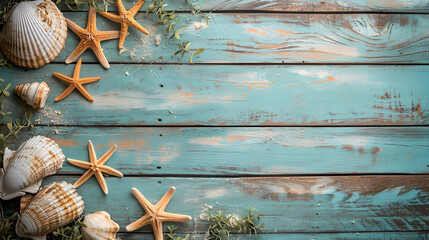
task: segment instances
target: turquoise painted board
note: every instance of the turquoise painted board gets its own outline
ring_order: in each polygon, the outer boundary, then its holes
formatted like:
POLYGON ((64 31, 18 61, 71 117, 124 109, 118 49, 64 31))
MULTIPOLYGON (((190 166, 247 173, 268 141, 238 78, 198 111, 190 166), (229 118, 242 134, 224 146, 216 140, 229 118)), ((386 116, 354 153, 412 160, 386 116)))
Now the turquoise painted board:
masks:
MULTIPOLYGON (((429 66, 240 66, 231 66, 167 65, 163 66, 147 65, 112 65, 111 70, 105 70, 97 64, 83 64, 81 77, 105 77, 98 82, 84 86, 95 99, 92 104, 76 91, 60 102, 54 102, 54 98, 59 95, 66 89, 67 85, 52 76, 53 71, 72 76, 74 65, 51 64, 36 70, 24 71, 20 68, 2 69, 0 77, 15 84, 36 81, 46 81, 52 90, 45 109, 40 110, 35 117, 40 124, 49 125, 208 125, 216 126, 259 125, 298 125, 302 126, 321 125, 427 125, 429 100, 428 96, 429 84, 427 77, 429 66), (61 116, 54 112, 60 110, 61 116)), ((18 96, 9 99, 14 106, 26 105, 18 96)))
MULTIPOLYGON (((190 49, 205 48, 204 52, 193 60, 197 63, 333 63, 429 63, 427 48, 429 41, 429 15, 417 14, 408 15, 390 14, 385 15, 375 14, 268 14, 242 13, 238 14, 220 13, 213 14, 214 20, 207 26, 201 24, 199 17, 188 14, 183 14, 184 19, 189 19, 189 27, 184 30, 181 40, 192 42, 190 49)), ((169 39, 165 30, 165 26, 160 26, 152 16, 144 19, 145 13, 136 15, 136 20, 144 25, 150 33, 149 37, 134 29, 130 29, 130 34, 127 38, 124 47, 134 52, 134 58, 130 59, 130 53, 118 54, 118 41, 114 40, 103 42, 102 47, 110 63, 122 62, 145 63, 189 63, 189 56, 180 61, 180 56, 172 57, 173 53, 179 48, 173 44, 179 41, 169 39), (162 41, 158 47, 155 43, 155 36, 160 34, 162 41)), ((78 44, 78 37, 70 31, 64 50, 54 62, 64 62, 66 58, 78 44)), ((87 12, 66 12, 65 16, 82 27, 86 26, 87 12)), ((99 15, 97 19, 99 30, 119 30, 119 24, 107 20, 99 15)), ((89 51, 82 55, 83 62, 97 62, 93 53, 89 51)))
MULTIPOLYGON (((195 6, 198 7, 205 3, 202 10, 209 11, 220 11, 224 10, 233 11, 259 11, 304 12, 351 12, 355 11, 376 12, 421 12, 423 13, 429 11, 429 0, 391 0, 387 1, 373 0, 292 0, 288 1, 278 0, 206 0, 205 1, 201 1, 195 6)), ((187 0, 176 0, 174 1, 170 1, 165 9, 168 10, 191 11, 187 0)), ((134 1, 129 1, 123 0, 126 9, 130 9, 134 5, 134 1)), ((149 5, 149 0, 143 6, 140 11, 145 11, 149 5)), ((63 10, 69 10, 62 2, 59 6, 63 10)), ((113 11, 117 9, 110 7, 109 10, 113 11)), ((81 9, 87 9, 82 6, 81 9)))
MULTIPOLYGON (((191 215, 195 222, 173 224, 179 228, 179 232, 186 232, 205 233, 207 226, 199 218, 206 204, 230 213, 245 214, 249 206, 257 208, 263 216, 264 233, 289 233, 350 232, 373 231, 428 231, 429 221, 427 203, 429 195, 429 179, 424 174, 415 176, 354 176, 268 178, 174 178, 162 177, 158 178, 128 177, 123 178, 107 177, 106 181, 109 189, 109 195, 104 195, 94 177, 89 180, 77 190, 85 202, 85 213, 90 213, 101 210, 107 210, 111 216, 122 228, 144 215, 144 211, 131 192, 131 188, 136 187, 151 202, 156 203, 171 186, 175 186, 177 190, 165 211, 191 215)), ((57 176, 46 179, 44 183, 63 180, 73 183, 78 177, 57 176)), ((151 232, 151 227, 145 227, 138 231, 151 232)))
MULTIPOLYGON (((87 141, 91 140, 96 148, 97 155, 101 156, 114 144, 118 145, 117 151, 107 164, 128 176, 172 175, 181 176, 222 176, 290 174, 325 174, 329 173, 342 174, 375 173, 429 173, 427 156, 429 155, 429 128, 408 127, 398 128, 356 128, 352 127, 342 128, 234 128, 217 127, 205 128, 198 127, 194 128, 134 128, 116 128, 37 127, 29 134, 23 134, 15 143, 20 143, 37 133, 52 138, 60 145, 66 157, 88 161, 87 141), (54 128, 59 134, 53 133, 54 128)), ((60 174, 80 174, 84 171, 65 162, 60 174)))

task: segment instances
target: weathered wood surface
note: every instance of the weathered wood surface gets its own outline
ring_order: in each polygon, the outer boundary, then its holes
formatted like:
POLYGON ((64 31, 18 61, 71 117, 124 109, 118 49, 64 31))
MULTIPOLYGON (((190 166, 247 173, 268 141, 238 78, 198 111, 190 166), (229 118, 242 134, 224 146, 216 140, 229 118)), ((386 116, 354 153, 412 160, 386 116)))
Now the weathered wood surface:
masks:
MULTIPOLYGON (((180 232, 205 233, 207 225, 202 223, 199 219, 205 204, 225 212, 245 214, 248 206, 255 207, 263 214, 264 233, 321 232, 398 231, 428 231, 429 217, 429 209, 427 203, 429 196, 429 179, 425 174, 416 176, 358 176, 306 177, 256 178, 159 178, 127 177, 123 178, 107 177, 106 181, 109 188, 109 195, 104 195, 94 177, 77 189, 85 201, 85 212, 90 213, 101 210, 107 210, 114 221, 118 222, 122 230, 128 224, 144 215, 144 211, 131 192, 132 187, 137 187, 150 202, 156 203, 170 186, 174 186, 178 189, 165 211, 191 215, 195 222, 174 224, 180 232)), ((78 177, 57 176, 45 179, 44 184, 54 181, 65 181, 73 183, 78 177)), ((152 232, 151 227, 145 227, 139 231, 152 232)))
MULTIPOLYGON (((334 239, 339 240, 376 240, 380 239, 399 240, 406 240, 427 239, 429 238, 429 234, 424 232, 352 232, 348 233, 278 233, 268 234, 262 233, 255 235, 231 234, 229 239, 232 240, 289 240, 287 239, 296 240, 330 240, 334 239)), ((144 239, 147 240, 154 240, 153 234, 149 233, 119 233, 117 236, 123 239, 138 240, 144 239)), ((192 235, 191 240, 200 239, 204 239, 204 234, 195 234, 197 235, 192 235)), ((178 234, 184 238, 185 234, 178 234)))
MULTIPOLYGON (((188 14, 183 14, 184 19, 188 20, 190 26, 183 31, 182 41, 190 41, 192 49, 205 48, 204 52, 193 60, 197 63, 351 63, 429 63, 428 51, 429 39, 429 15, 417 14, 406 15, 394 14, 273 14, 244 13, 219 13, 213 14, 214 20, 206 27, 200 23, 199 17, 188 14)), ((135 52, 132 60, 129 53, 118 54, 117 40, 112 40, 101 43, 108 60, 112 63, 117 62, 151 63, 155 62, 166 63, 189 63, 189 56, 180 61, 180 56, 171 57, 178 48, 174 46, 176 40, 168 39, 164 26, 160 26, 152 16, 144 19, 145 13, 136 15, 136 20, 144 25, 150 33, 149 37, 134 29, 130 29, 130 34, 127 38, 124 47, 135 52), (163 37, 160 46, 155 46, 155 37, 159 33, 163 37)), ((75 34, 69 31, 66 47, 55 61, 63 63, 67 57, 77 45, 79 40, 75 34)), ((81 26, 86 26, 87 12, 68 12, 63 15, 81 26)), ((119 30, 119 24, 107 20, 99 15, 97 21, 99 30, 119 30)), ((97 62, 94 55, 90 50, 81 55, 84 63, 97 62)))
MULTIPOLYGON (((429 98, 428 66, 232 66, 168 65, 164 66, 144 65, 114 65, 107 71, 97 64, 83 64, 81 77, 104 77, 101 81, 84 86, 95 99, 93 103, 86 101, 77 90, 61 102, 54 102, 54 98, 59 95, 66 89, 67 85, 52 76, 53 71, 71 76, 75 65, 50 64, 40 69, 24 71, 20 68, 4 69, 0 72, 0 78, 12 80, 14 85, 35 81, 46 81, 52 90, 46 108, 39 111, 33 119, 39 119, 40 124, 71 125, 208 125, 216 126, 223 125, 300 125, 304 126, 317 125, 427 125, 429 98), (54 113, 60 110, 61 116, 54 113)), ((10 101, 16 107, 26 104, 15 95, 10 101)))
MULTIPOLYGON (((129 176, 153 175, 218 176, 292 174, 325 174, 329 173, 342 174, 375 173, 429 173, 429 128, 410 127, 396 128, 270 128, 226 128, 222 127, 212 128, 116 128, 41 127, 37 127, 28 134, 23 134, 16 142, 15 146, 34 135, 39 134, 52 138, 60 145, 66 157, 88 161, 87 141, 91 140, 96 148, 97 155, 101 156, 114 144, 118 145, 117 151, 107 164, 129 176), (59 134, 54 134, 53 129, 57 130, 59 134)), ((80 174, 84 171, 65 162, 59 174, 80 174)))
MULTIPOLYGON (((202 9, 206 11, 220 11, 224 10, 231 11, 269 11, 292 12, 352 12, 356 11, 363 12, 418 12, 425 13, 429 11, 429 0, 295 0, 291 1, 277 0, 206 0, 204 1, 200 0, 196 7, 200 7, 204 3, 206 3, 202 9)), ((190 11, 191 9, 186 0, 177 0, 173 1, 168 1, 168 6, 164 9, 169 10, 190 11)), ((123 1, 126 8, 129 9, 134 5, 135 1, 123 1)), ((140 10, 145 12, 151 1, 147 1, 140 10)), ((62 3, 59 5, 62 10, 68 11, 70 10, 62 3)), ((115 11, 115 7, 109 7, 108 10, 115 11)), ((83 5, 80 9, 86 9, 83 5)))

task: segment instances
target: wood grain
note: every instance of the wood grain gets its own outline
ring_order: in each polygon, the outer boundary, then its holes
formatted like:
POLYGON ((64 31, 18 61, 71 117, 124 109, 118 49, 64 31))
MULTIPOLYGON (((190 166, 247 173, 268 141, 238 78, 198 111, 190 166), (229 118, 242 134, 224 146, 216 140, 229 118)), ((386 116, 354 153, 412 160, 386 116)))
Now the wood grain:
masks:
MULTIPOLYGON (((76 91, 60 102, 54 102, 54 98, 63 92, 67 85, 52 76, 53 71, 71 76, 75 65, 64 65, 50 64, 43 68, 26 72, 19 68, 9 69, 5 68, 0 72, 0 77, 13 82, 13 86, 34 81, 46 81, 52 90, 45 107, 34 116, 40 124, 73 125, 205 125, 215 126, 230 125, 247 125, 251 126, 266 125, 282 126, 300 125, 304 126, 321 125, 325 126, 340 125, 428 125, 429 85, 427 78, 429 66, 224 66, 172 65, 164 66, 142 65, 114 65, 107 71, 98 65, 82 64, 81 77, 105 77, 98 82, 84 86, 95 99, 93 103, 86 100, 76 91), (61 116, 54 112, 60 110, 61 116)), ((26 104, 14 94, 6 105, 17 115, 26 104)))
MULTIPOLYGON (((148 178, 141 177, 105 178, 109 189, 109 195, 105 196, 95 179, 91 179, 77 190, 85 202, 85 213, 90 213, 101 210, 107 210, 111 216, 124 230, 124 226, 144 215, 144 211, 130 191, 132 187, 137 187, 150 202, 157 202, 170 186, 175 186, 177 190, 172 200, 167 207, 166 211, 190 215, 194 218, 194 222, 173 224, 179 228, 179 232, 186 232, 205 233, 207 226, 198 219, 205 205, 213 206, 214 210, 222 210, 227 213, 245 214, 248 206, 256 208, 264 215, 263 220, 265 233, 291 233, 295 232, 306 233, 335 232, 388 231, 428 231, 429 217, 429 211, 427 203, 429 196, 429 179, 426 174, 418 176, 371 176, 300 177, 266 178, 148 178)), ((55 176, 44 180, 44 184, 54 181, 60 181, 75 182, 78 177, 55 176)), ((145 227, 138 231, 151 232, 150 227, 145 227)))
MULTIPOLYGON (((203 10, 208 11, 267 11, 292 12, 344 12, 344 13, 357 11, 362 12, 421 12, 423 13, 429 11, 429 0, 292 0, 288 1, 278 0, 206 0, 204 1, 200 1, 195 7, 200 7, 203 3, 207 3, 203 6, 203 10)), ((190 11, 192 9, 187 2, 187 0, 176 0, 174 1, 167 1, 168 5, 165 9, 170 10, 190 11)), ((136 3, 134 1, 124 0, 123 2, 126 8, 129 9, 136 3)), ((63 2, 59 5, 62 10, 70 11, 63 2)), ((150 1, 148 1, 143 6, 140 11, 145 11, 149 5, 150 1)), ((109 6, 109 10, 113 11, 117 9, 109 6)), ((83 5, 80 9, 86 9, 83 5)))
MULTIPOLYGON (((40 134, 52 138, 59 144, 67 158, 79 159, 88 162, 87 141, 91 140, 95 146, 97 155, 101 156, 114 144, 118 145, 117 151, 108 162, 107 165, 119 170, 124 174, 129 176, 154 175, 219 176, 293 174, 332 174, 385 173, 429 173, 428 161, 429 149, 429 128, 408 127, 400 128, 281 128, 227 128, 223 127, 199 128, 115 128, 37 127, 28 134, 23 134, 20 139, 16 139, 14 149, 25 140, 34 135, 40 134), (58 134, 53 133, 54 128, 58 134)), ((83 170, 65 162, 59 174, 83 174, 83 170)))
MULTIPOLYGON (((205 52, 194 58, 194 63, 353 63, 429 63, 428 51, 429 39, 429 15, 419 14, 404 15, 398 14, 272 14, 240 13, 234 14, 226 13, 213 14, 214 20, 207 26, 201 24, 199 17, 188 14, 183 14, 184 21, 187 20, 189 27, 184 30, 180 41, 191 41, 191 49, 205 48, 205 52)), ((150 35, 146 36, 134 29, 130 29, 130 34, 127 38, 124 47, 134 52, 135 56, 131 60, 129 52, 118 55, 117 40, 104 41, 102 47, 108 60, 112 63, 118 62, 149 63, 189 63, 189 55, 181 61, 180 56, 172 57, 173 53, 178 49, 177 40, 169 39, 164 26, 158 25, 152 15, 144 19, 145 13, 136 14, 136 20, 149 30, 150 35), (159 46, 155 46, 155 36, 160 34, 162 41, 159 46)), ((69 31, 66 47, 55 61, 63 63, 77 45, 79 40, 76 35, 69 31)), ((119 30, 120 25, 107 20, 101 16, 97 16, 97 26, 99 30, 119 30)), ((65 16, 81 26, 86 26, 87 12, 67 12, 65 16)), ((90 50, 82 55, 83 63, 98 62, 90 50)))

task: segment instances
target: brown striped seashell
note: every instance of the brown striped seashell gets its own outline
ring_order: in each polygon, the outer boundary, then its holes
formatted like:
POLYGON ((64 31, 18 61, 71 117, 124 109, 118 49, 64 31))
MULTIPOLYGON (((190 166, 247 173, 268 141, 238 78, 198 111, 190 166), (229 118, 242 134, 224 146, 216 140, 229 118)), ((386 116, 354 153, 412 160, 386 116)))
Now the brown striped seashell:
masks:
POLYGON ((6 59, 16 65, 28 68, 37 68, 41 67, 55 59, 64 47, 67 34, 67 24, 63 15, 54 3, 50 0, 38 0, 34 1, 23 1, 14 6, 11 11, 4 16, 5 24, 0 35, 0 50, 6 59))
POLYGON ((42 179, 53 174, 62 167, 65 157, 58 145, 52 140, 43 136, 35 136, 22 144, 16 151, 12 151, 7 148, 5 148, 3 160, 3 168, 0 169, 0 199, 6 200, 21 196, 23 196, 26 192, 31 193, 36 193, 40 187, 42 179))
POLYGON ((44 82, 38 83, 39 82, 35 82, 30 84, 29 83, 18 85, 15 87, 15 91, 17 95, 21 97, 24 100, 30 105, 36 109, 43 108, 50 92, 49 86, 44 82))
POLYGON ((81 228, 81 233, 84 240, 116 240, 116 234, 119 230, 119 225, 110 219, 110 215, 104 211, 100 211, 86 216, 85 217, 83 222, 86 226, 81 228))
POLYGON ((41 188, 39 192, 35 195, 24 209, 16 225, 16 232, 18 236, 37 240, 46 239, 46 235, 60 227, 68 224, 81 215, 84 209, 84 203, 81 196, 78 195, 75 188, 73 188, 71 184, 64 182, 55 182, 41 188))

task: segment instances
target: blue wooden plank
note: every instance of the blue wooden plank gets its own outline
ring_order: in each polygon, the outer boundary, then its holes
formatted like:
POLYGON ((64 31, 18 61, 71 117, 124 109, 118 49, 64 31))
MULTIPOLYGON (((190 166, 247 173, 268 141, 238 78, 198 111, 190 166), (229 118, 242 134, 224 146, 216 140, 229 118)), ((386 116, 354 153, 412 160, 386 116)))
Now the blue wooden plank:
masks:
MULTIPOLYGON (((206 0, 204 1, 200 0, 196 6, 198 8, 204 3, 203 10, 208 11, 217 11, 221 10, 236 11, 259 11, 300 12, 353 12, 357 11, 368 12, 420 12, 424 13, 429 11, 429 0, 418 0, 414 1, 406 0, 391 0, 387 1, 369 0, 292 0, 288 1, 276 0, 206 0)), ((174 1, 165 1, 168 5, 165 10, 191 11, 191 8, 187 0, 176 0, 174 1)), ((130 9, 136 2, 129 0, 123 0, 126 9, 130 9)), ((145 12, 151 1, 147 0, 140 11, 145 12)), ((66 6, 64 2, 59 4, 60 9, 64 11, 70 11, 66 6)), ((115 7, 109 7, 109 11, 116 11, 115 7)), ((85 6, 81 6, 80 10, 85 9, 85 6)))
MULTIPOLYGON (((175 224, 181 233, 197 233, 204 234, 208 226, 199 219, 205 205, 212 206, 216 210, 222 210, 226 213, 246 214, 247 206, 256 207, 263 215, 264 233, 299 233, 385 231, 428 231, 429 222, 427 200, 429 196, 429 179, 424 175, 418 176, 354 176, 260 178, 146 178, 140 177, 106 178, 109 189, 109 195, 104 195, 95 179, 91 179, 77 189, 85 202, 85 214, 105 209, 122 228, 144 215, 144 211, 131 192, 132 187, 137 187, 150 202, 157 202, 170 186, 175 186, 177 190, 172 200, 167 207, 166 211, 190 215, 194 218, 193 222, 175 224)), ((56 176, 45 179, 43 185, 53 181, 63 181, 74 182, 79 177, 56 176)), ((151 227, 146 227, 139 230, 141 232, 151 232, 151 227)))
MULTIPOLYGON (((214 20, 206 27, 198 17, 183 13, 184 18, 189 26, 183 32, 182 41, 191 41, 191 49, 205 48, 204 53, 195 58, 193 62, 202 63, 313 63, 429 63, 427 51, 429 40, 429 15, 419 14, 402 15, 398 14, 291 14, 245 14, 213 13, 214 20)), ((129 62, 140 63, 155 62, 168 63, 189 63, 189 56, 181 61, 179 56, 171 57, 178 48, 175 44, 177 40, 169 39, 164 26, 157 24, 157 20, 151 15, 146 18, 144 13, 136 14, 136 20, 147 28, 151 35, 147 36, 134 29, 130 29, 130 34, 127 38, 124 47, 134 52, 135 56, 131 60, 128 53, 118 54, 117 40, 106 41, 101 44, 109 62, 129 62), (155 36, 160 34, 162 41, 158 47, 155 43, 155 36)), ((55 61, 63 63, 77 45, 79 40, 77 36, 69 31, 66 47, 55 61)), ((81 26, 86 26, 87 12, 68 12, 63 15, 81 26)), ((118 30, 120 25, 107 20, 101 16, 97 16, 98 30, 118 30)), ((98 62, 92 52, 88 51, 82 55, 84 62, 98 62)))
MULTIPOLYGON (((91 140, 96 148, 97 155, 102 156, 113 143, 118 145, 117 151, 108 162, 109 166, 119 170, 126 175, 213 175, 220 176, 243 175, 304 174, 319 174, 400 173, 420 174, 429 172, 427 157, 429 153, 429 128, 423 127, 381 128, 356 128, 352 127, 342 128, 248 128, 244 127, 234 128, 217 127, 213 128, 188 128, 184 127, 174 128, 117 128, 40 127, 36 127, 33 131, 21 135, 15 142, 15 149, 22 142, 34 135, 41 134, 54 139, 63 150, 66 157, 88 161, 87 141, 91 140)), ((65 174, 80 174, 84 171, 66 162, 58 173, 65 174)))
MULTIPOLYGON (((142 65, 112 65, 111 70, 104 70, 101 66, 83 63, 81 77, 105 77, 98 82, 84 86, 95 99, 92 103, 83 98, 77 90, 61 102, 54 102, 54 98, 61 94, 67 86, 61 81, 52 76, 53 71, 71 76, 75 65, 50 64, 40 69, 25 72, 21 68, 3 69, 0 73, 0 77, 12 82, 13 86, 34 81, 46 81, 51 89, 46 108, 38 111, 35 117, 40 124, 71 125, 215 125, 306 125, 427 125, 429 100, 427 93, 429 89, 427 78, 428 66, 228 66, 170 65, 164 66, 142 65), (61 116, 54 112, 60 110, 61 116)), ((26 104, 16 96, 7 99, 9 108, 14 108, 16 114, 26 104)))

